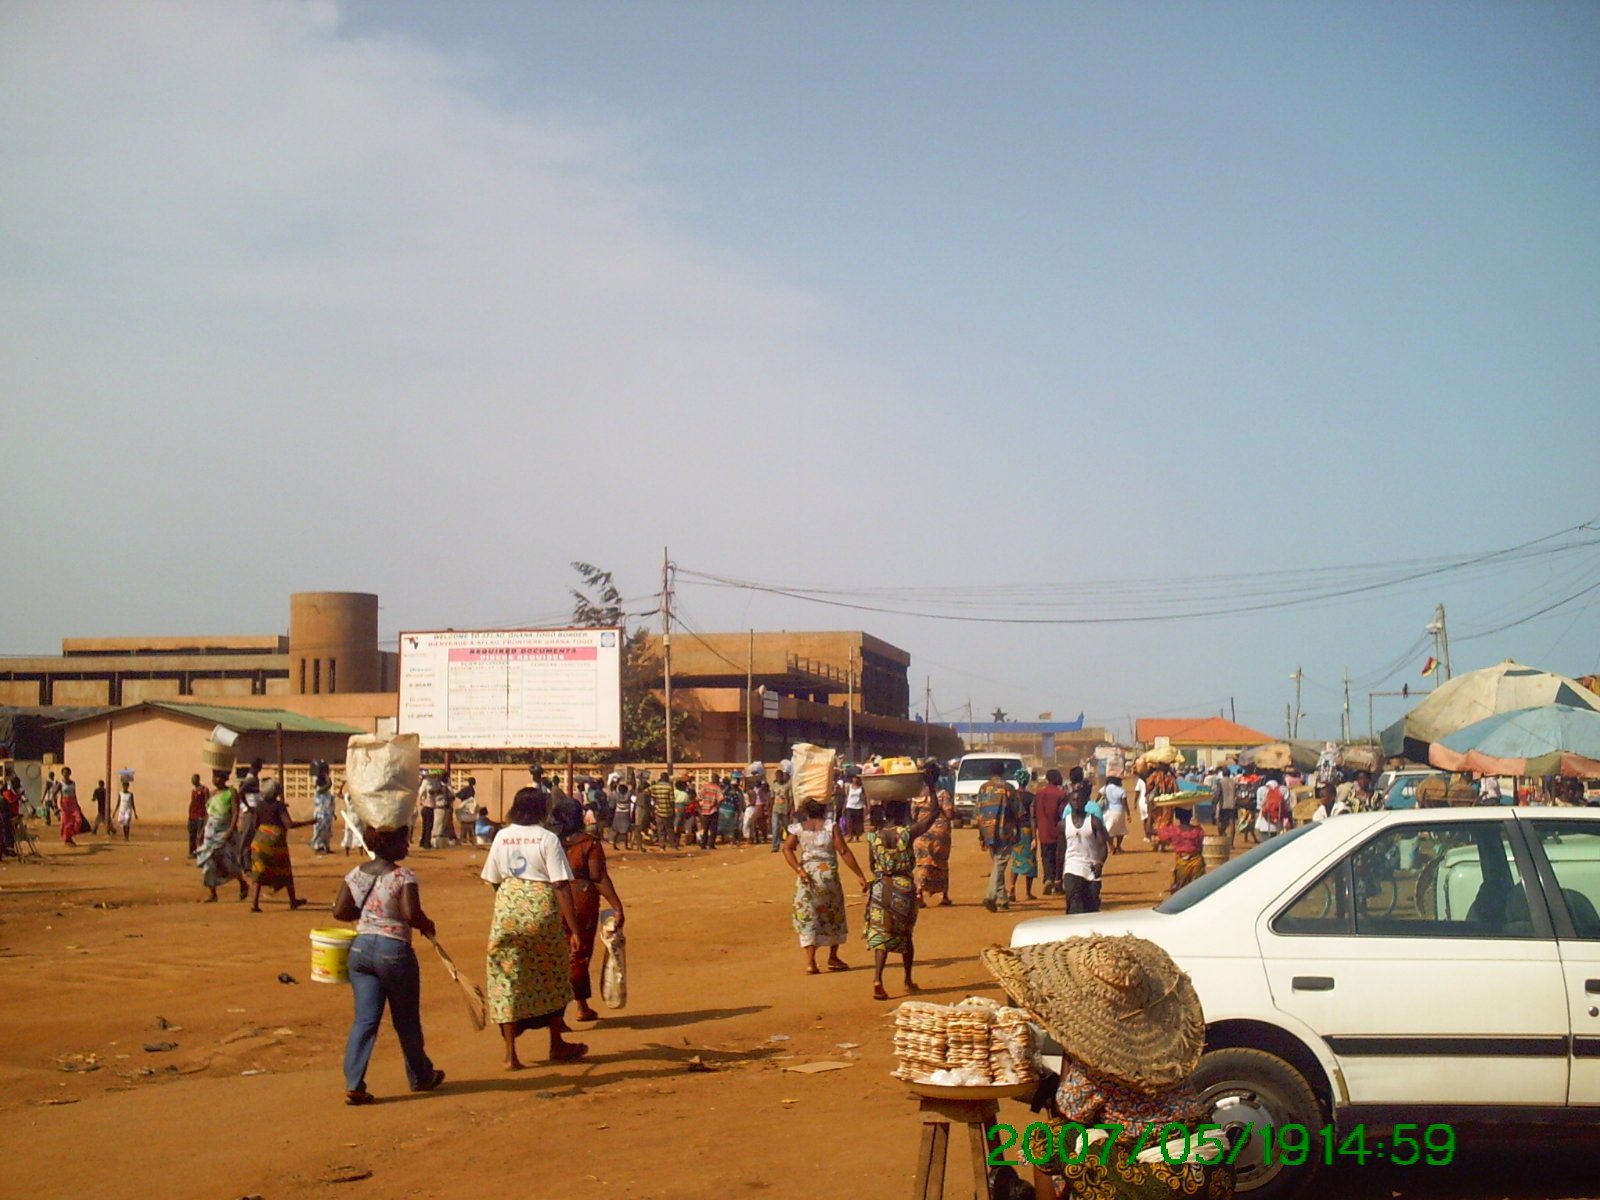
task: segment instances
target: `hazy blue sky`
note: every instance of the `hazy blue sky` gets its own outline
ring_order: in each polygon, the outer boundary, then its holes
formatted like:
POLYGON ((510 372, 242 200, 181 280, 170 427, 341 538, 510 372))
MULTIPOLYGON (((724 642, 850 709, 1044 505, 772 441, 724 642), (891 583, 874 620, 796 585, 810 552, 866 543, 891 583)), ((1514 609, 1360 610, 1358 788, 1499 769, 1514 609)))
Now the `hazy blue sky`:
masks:
MULTIPOLYGON (((1590 3, 1294 4, 78 4, 54 1, 0 6, 0 374, 9 552, 0 652, 50 651, 65 634, 281 631, 293 589, 376 590, 385 630, 556 618, 575 557, 610 566, 632 596, 657 587, 663 545, 686 570, 838 589, 973 587, 1198 577, 1473 553, 1524 542, 1600 515, 1600 8, 1590 3)), ((1439 600, 1448 605, 1458 671, 1510 655, 1577 674, 1600 669, 1600 590, 1504 632, 1469 639, 1600 582, 1600 547, 1307 608, 1183 622, 1023 627, 868 614, 683 583, 683 610, 698 629, 863 627, 910 650, 940 709, 1126 716, 1215 712, 1233 696, 1241 720, 1280 731, 1296 664, 1307 672, 1305 732, 1335 732, 1341 670, 1355 674, 1359 727, 1373 680, 1420 683, 1414 647, 1439 600)), ((1093 616, 1134 611, 1099 591, 1093 616)))

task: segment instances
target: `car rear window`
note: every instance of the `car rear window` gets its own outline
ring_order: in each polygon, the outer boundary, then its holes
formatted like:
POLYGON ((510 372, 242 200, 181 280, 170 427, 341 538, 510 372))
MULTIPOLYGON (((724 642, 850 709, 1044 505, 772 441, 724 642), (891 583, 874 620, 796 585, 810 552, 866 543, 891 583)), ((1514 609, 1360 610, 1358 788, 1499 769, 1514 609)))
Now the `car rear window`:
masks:
POLYGON ((1185 911, 1204 900, 1242 874, 1318 826, 1308 823, 1286 833, 1275 836, 1227 862, 1214 870, 1210 870, 1157 905, 1154 911, 1169 915, 1185 911))

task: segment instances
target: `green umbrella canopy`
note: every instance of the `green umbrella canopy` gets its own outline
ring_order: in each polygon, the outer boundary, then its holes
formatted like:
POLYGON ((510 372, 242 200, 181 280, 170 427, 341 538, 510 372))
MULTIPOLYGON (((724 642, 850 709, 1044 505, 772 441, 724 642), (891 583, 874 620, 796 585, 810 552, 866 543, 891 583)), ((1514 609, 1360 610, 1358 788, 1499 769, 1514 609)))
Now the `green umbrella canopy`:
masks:
POLYGON ((1454 677, 1430 694, 1406 716, 1383 731, 1380 739, 1384 753, 1427 763, 1429 743, 1442 742, 1452 734, 1492 716, 1551 705, 1561 705, 1600 712, 1600 697, 1566 676, 1523 665, 1508 659, 1500 664, 1454 677))

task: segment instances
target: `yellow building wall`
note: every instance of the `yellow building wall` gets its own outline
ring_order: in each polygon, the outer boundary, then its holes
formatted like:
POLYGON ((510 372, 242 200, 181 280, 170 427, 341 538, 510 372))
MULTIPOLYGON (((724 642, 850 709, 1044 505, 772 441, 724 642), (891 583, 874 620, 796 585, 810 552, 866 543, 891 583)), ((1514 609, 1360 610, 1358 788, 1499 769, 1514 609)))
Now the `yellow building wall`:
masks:
MULTIPOLYGON (((156 711, 123 715, 114 722, 111 735, 113 795, 118 771, 129 767, 136 773, 133 785, 139 819, 161 823, 185 822, 192 775, 199 773, 209 786, 209 773, 200 762, 200 749, 209 731, 207 726, 156 711)), ((92 821, 91 797, 96 781, 106 778, 105 721, 94 720, 67 727, 64 758, 78 782, 80 800, 92 821)), ((343 761, 347 735, 287 732, 283 737, 286 772, 306 773, 306 765, 314 758, 343 761)), ((239 766, 261 756, 267 764, 263 778, 276 775, 276 733, 271 731, 242 733, 236 745, 239 766)), ((308 805, 296 804, 293 812, 298 820, 311 817, 308 805)))
POLYGON ((109 703, 109 683, 105 680, 74 680, 58 679, 53 682, 52 691, 53 704, 60 706, 102 706, 109 703))
POLYGON ((39 706, 41 687, 38 681, 0 681, 0 704, 20 706, 39 706))
MULTIPOLYGON (((251 696, 252 682, 248 679, 236 679, 198 678, 191 681, 192 697, 196 699, 211 697, 247 698, 251 696)), ((58 695, 60 685, 57 683, 58 695)))
POLYGON ((122 703, 133 704, 148 700, 180 700, 180 681, 169 679, 125 679, 122 684, 122 703))

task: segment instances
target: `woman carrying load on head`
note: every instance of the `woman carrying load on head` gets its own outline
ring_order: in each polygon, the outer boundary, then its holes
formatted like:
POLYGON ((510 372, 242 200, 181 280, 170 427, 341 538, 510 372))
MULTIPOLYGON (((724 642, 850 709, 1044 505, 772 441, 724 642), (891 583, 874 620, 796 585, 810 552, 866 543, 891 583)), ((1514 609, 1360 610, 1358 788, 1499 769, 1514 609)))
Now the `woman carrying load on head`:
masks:
POLYGON ((815 955, 819 946, 828 948, 827 968, 831 971, 845 971, 849 966, 839 957, 838 948, 848 937, 844 895, 837 866, 841 857, 865 887, 869 883, 845 840, 841 827, 829 814, 825 803, 813 799, 803 803, 799 820, 791 824, 783 845, 783 857, 797 877, 791 918, 807 958, 807 974, 819 974, 815 955))
POLYGON ((624 923, 624 910, 609 873, 602 838, 585 828, 582 810, 574 800, 557 802, 552 816, 552 822, 565 850, 573 879, 571 888, 580 945, 572 952, 570 974, 573 993, 578 1005, 576 1020, 589 1022, 600 1019, 589 1003, 593 993, 590 967, 599 923, 601 897, 610 904, 615 914, 615 927, 621 929, 624 923))
POLYGON ((367 1105, 376 1099, 366 1088, 366 1075, 386 1003, 404 1056, 411 1092, 433 1092, 445 1079, 444 1071, 436 1069, 426 1053, 420 1014, 420 971, 410 940, 413 928, 431 939, 436 928, 421 906, 417 877, 409 868, 397 865, 409 851, 409 828, 392 831, 369 830, 364 837, 372 859, 346 874, 332 909, 335 919, 358 922, 355 939, 351 942, 348 971, 356 1008, 344 1057, 347 1105, 367 1105))
POLYGON ((908 993, 919 990, 913 981, 914 949, 913 934, 917 916, 917 887, 914 879, 915 861, 913 843, 931 827, 937 814, 930 809, 916 824, 910 824, 910 801, 895 800, 887 802, 875 812, 875 829, 867 835, 868 852, 873 878, 867 884, 866 945, 874 954, 874 999, 888 1000, 882 976, 890 953, 902 955, 905 988, 908 993))
POLYGON ((217 887, 229 880, 237 880, 239 889, 238 899, 242 901, 249 897, 249 886, 243 869, 234 850, 233 836, 239 808, 230 780, 230 773, 225 767, 212 770, 212 790, 205 804, 205 824, 195 855, 195 862, 202 872, 202 882, 209 892, 207 903, 217 902, 217 887))
POLYGON ((574 995, 571 979, 571 961, 582 945, 572 891, 573 872, 559 837, 541 824, 547 816, 548 797, 541 788, 529 787, 518 790, 504 825, 495 835, 481 877, 496 889, 487 956, 488 1019, 499 1024, 504 1042, 506 1070, 523 1069, 516 1048, 516 1036, 529 1029, 548 1028, 550 1060, 558 1062, 579 1058, 589 1050, 585 1044, 565 1041, 562 1036, 568 1029, 562 1014, 574 995))
POLYGON ((1208 1143, 1193 1132, 1214 1119, 1191 1079, 1204 1048, 1205 1019, 1194 987, 1165 951, 1145 939, 1095 935, 1015 948, 992 946, 982 952, 983 961, 1018 1005, 1031 1014, 1062 1047, 1062 1069, 1053 1093, 1049 1124, 1029 1128, 1024 1156, 1034 1164, 1036 1196, 1093 1196, 1100 1200, 1165 1200, 1182 1196, 1226 1200, 1235 1194, 1234 1168, 1227 1163, 1227 1142, 1218 1134, 1208 1143), (1090 1143, 1060 1147, 1063 1130, 1072 1130, 1090 1143), (1116 1127, 1117 1146, 1108 1150, 1094 1139, 1116 1127))

